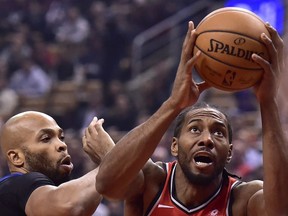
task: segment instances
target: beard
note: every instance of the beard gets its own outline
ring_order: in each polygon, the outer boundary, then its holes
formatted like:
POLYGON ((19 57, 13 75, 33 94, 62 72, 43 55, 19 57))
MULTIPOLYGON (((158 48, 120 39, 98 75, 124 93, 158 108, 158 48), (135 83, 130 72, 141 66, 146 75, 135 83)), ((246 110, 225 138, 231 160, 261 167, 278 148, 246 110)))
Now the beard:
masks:
POLYGON ((64 174, 59 171, 60 163, 58 160, 55 166, 52 165, 56 163, 54 162, 48 158, 47 154, 37 154, 31 153, 28 149, 24 148, 23 151, 25 156, 27 169, 31 172, 37 172, 41 173, 45 175, 54 182, 54 184, 58 186, 59 185, 70 180, 69 175, 70 174, 64 174))
POLYGON ((179 146, 178 163, 182 170, 185 176, 191 184, 195 184, 200 186, 204 186, 210 184, 213 180, 217 179, 219 175, 221 175, 225 166, 225 162, 217 163, 215 168, 213 172, 211 174, 199 173, 194 173, 189 166, 190 163, 191 165, 191 159, 189 159, 185 151, 183 151, 179 146))

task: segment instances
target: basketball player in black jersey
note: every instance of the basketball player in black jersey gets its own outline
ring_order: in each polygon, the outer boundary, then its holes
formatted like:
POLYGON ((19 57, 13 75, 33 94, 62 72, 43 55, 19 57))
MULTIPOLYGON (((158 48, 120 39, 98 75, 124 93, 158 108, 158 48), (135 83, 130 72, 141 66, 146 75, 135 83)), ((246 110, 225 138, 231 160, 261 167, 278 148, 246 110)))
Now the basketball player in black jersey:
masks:
POLYGON ((4 177, 0 178, 0 215, 7 216, 37 215, 40 216, 55 216, 92 215, 103 197, 95 190, 95 177, 98 171, 98 166, 105 154, 113 147, 114 143, 105 138, 106 134, 97 132, 96 127, 103 123, 103 119, 94 118, 86 130, 83 139, 83 149, 95 163, 96 168, 80 178, 69 181, 67 181, 70 174, 73 168, 70 155, 68 153, 64 132, 55 121, 52 117, 40 112, 28 111, 16 115, 9 119, 4 125, 1 131, 1 149, 6 160, 11 174, 4 177), (106 143, 101 141, 109 141, 106 143))

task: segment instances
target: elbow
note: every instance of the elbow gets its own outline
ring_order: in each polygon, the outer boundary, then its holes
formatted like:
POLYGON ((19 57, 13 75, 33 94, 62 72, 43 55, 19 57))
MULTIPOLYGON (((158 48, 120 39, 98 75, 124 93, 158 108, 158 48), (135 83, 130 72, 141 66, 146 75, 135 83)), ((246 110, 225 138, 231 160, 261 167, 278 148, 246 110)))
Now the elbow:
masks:
POLYGON ((102 176, 97 175, 96 178, 96 182, 95 184, 97 192, 106 198, 113 200, 117 200, 121 199, 121 197, 119 193, 120 185, 114 184, 115 181, 110 182, 106 179, 101 177, 102 176))
POLYGON ((100 194, 104 196, 106 196, 106 192, 105 187, 102 186, 104 185, 101 185, 96 182, 96 186, 95 184, 96 188, 96 191, 100 194))
POLYGON ((98 172, 95 178, 96 181, 95 182, 96 191, 100 194, 104 196, 109 196, 109 192, 113 190, 113 185, 112 185, 114 181, 112 180, 116 179, 111 176, 108 175, 112 172, 106 172, 106 170, 101 169, 101 165, 100 164, 98 172))
POLYGON ((95 186, 98 193, 104 196, 109 196, 109 191, 112 191, 110 190, 109 189, 109 185, 107 181, 104 180, 106 179, 104 179, 98 174, 96 177, 95 186))

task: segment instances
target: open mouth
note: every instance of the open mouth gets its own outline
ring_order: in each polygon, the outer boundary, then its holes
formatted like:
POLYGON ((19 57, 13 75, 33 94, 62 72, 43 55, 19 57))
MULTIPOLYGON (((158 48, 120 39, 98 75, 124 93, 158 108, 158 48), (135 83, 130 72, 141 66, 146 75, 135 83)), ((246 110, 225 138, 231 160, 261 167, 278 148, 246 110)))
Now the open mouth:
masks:
POLYGON ((197 166, 204 167, 211 165, 212 165, 213 161, 213 159, 212 155, 208 152, 200 151, 202 152, 197 152, 194 156, 194 162, 195 162, 197 166))
POLYGON ((73 165, 71 161, 71 158, 68 154, 61 162, 61 167, 67 171, 67 172, 71 172, 72 168, 73 170, 73 165))
POLYGON ((70 156, 66 156, 61 162, 61 165, 70 165, 71 163, 71 157, 70 156))
POLYGON ((211 162, 213 162, 211 158, 206 156, 197 156, 194 158, 194 162, 195 161, 197 165, 209 165, 213 163, 211 162))

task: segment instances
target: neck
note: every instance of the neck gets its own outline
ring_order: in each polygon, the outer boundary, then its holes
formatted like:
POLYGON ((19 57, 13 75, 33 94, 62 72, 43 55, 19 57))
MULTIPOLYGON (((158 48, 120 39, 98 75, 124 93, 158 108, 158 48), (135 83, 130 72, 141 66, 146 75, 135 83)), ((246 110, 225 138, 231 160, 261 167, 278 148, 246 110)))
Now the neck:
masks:
POLYGON ((190 182, 186 177, 178 164, 176 168, 175 181, 174 179, 175 184, 175 188, 177 199, 181 202, 186 206, 190 208, 193 208, 198 206, 202 204, 208 200, 218 191, 221 186, 222 180, 222 174, 216 177, 207 184, 198 184, 190 182))

